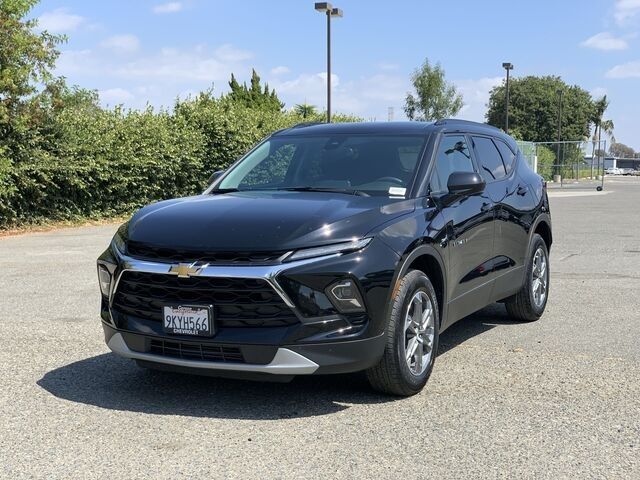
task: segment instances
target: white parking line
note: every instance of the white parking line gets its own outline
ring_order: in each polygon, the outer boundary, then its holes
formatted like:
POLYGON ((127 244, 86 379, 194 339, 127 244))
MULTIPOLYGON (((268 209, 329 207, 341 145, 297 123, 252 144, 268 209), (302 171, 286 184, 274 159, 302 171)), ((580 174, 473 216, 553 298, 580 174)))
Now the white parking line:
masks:
POLYGON ((611 190, 596 191, 595 189, 592 191, 569 191, 565 190, 561 191, 551 190, 548 191, 548 196, 553 198, 572 197, 580 197, 596 195, 605 195, 611 193, 611 190))

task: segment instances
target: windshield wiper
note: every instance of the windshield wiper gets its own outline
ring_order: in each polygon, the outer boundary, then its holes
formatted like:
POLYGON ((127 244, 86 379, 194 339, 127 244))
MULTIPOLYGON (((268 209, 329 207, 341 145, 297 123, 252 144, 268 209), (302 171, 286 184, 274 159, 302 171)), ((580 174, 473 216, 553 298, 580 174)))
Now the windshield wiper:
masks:
POLYGON ((238 192, 243 191, 237 188, 218 188, 210 191, 210 194, 218 193, 222 194, 227 193, 238 192))
POLYGON ((278 188, 278 190, 290 191, 307 192, 319 192, 340 193, 359 196, 364 196, 368 197, 370 195, 363 191, 339 188, 325 187, 301 186, 296 187, 290 187, 278 188))

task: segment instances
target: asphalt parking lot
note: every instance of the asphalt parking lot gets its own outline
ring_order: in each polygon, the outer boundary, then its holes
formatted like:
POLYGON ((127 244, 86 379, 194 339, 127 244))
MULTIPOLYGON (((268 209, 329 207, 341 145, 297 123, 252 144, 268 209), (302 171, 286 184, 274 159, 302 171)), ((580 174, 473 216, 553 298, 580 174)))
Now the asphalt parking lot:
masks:
POLYGON ((0 477, 8 478, 348 478, 640 478, 640 178, 607 178, 604 193, 588 189, 551 190, 555 242, 551 252, 551 291, 547 311, 539 323, 512 324, 501 305, 492 306, 458 323, 441 336, 441 351, 427 389, 419 395, 404 400, 374 394, 360 375, 297 379, 290 384, 254 383, 148 372, 107 352, 98 318, 99 299, 94 260, 105 247, 117 226, 86 227, 0 238, 0 477))

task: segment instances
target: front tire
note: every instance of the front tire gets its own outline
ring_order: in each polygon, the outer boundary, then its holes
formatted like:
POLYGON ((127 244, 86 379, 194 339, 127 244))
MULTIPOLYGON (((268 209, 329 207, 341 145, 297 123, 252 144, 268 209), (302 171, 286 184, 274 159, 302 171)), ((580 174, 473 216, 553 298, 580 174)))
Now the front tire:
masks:
POLYGON ((440 318, 437 299, 434 288, 427 276, 419 270, 411 270, 403 277, 397 292, 393 300, 386 333, 387 338, 384 353, 379 363, 367 371, 367 378, 374 389, 386 393, 403 396, 409 396, 420 392, 426 383, 432 371, 438 347, 440 318))
POLYGON ((546 244, 540 235, 534 234, 527 260, 524 285, 519 292, 505 301, 506 308, 509 316, 516 320, 526 322, 530 322, 538 320, 545 310, 549 292, 549 259, 548 250, 546 244))

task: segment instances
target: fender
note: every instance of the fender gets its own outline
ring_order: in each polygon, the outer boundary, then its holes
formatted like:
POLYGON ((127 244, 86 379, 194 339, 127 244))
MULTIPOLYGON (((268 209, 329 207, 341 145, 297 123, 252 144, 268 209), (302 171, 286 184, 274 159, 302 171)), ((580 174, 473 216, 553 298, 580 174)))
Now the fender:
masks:
POLYGON ((398 265, 394 274, 390 291, 387 303, 386 317, 389 318, 392 302, 399 287, 400 282, 409 269, 410 265, 418 257, 427 255, 433 258, 438 262, 442 275, 443 279, 442 305, 440 319, 440 325, 445 324, 444 319, 446 319, 448 298, 447 293, 447 271, 440 252, 432 244, 421 244, 412 250, 406 252, 398 262, 398 265))
MULTIPOLYGON (((532 238, 537 228, 542 221, 546 222, 550 230, 551 240, 553 239, 551 218, 549 214, 544 212, 540 212, 537 216, 530 229, 527 248, 531 245, 532 238)), ((548 249, 551 250, 551 244, 548 249)))

